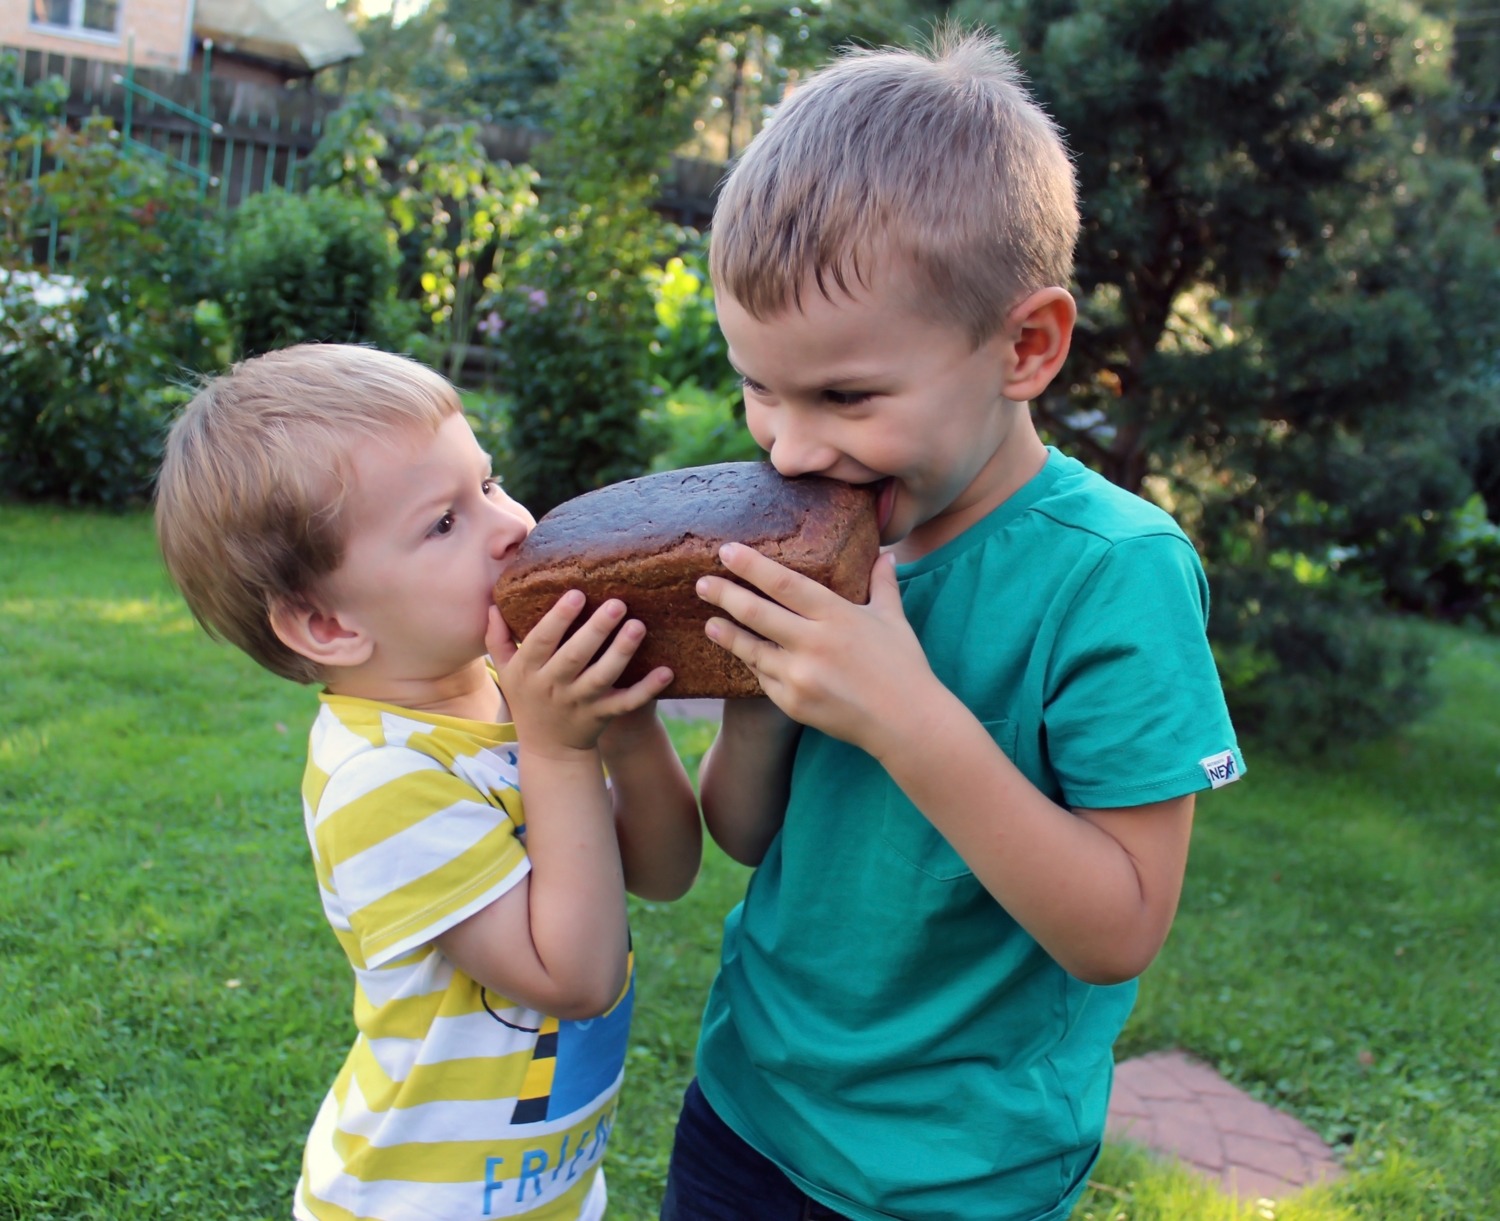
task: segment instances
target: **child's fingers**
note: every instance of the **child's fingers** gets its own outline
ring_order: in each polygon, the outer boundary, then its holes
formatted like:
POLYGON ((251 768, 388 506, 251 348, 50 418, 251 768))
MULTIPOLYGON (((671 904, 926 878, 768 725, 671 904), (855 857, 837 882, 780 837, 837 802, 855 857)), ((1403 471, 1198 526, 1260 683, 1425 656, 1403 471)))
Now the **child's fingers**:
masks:
POLYGON ((496 668, 501 668, 513 658, 517 650, 513 637, 507 624, 497 607, 491 606, 489 610, 488 626, 485 639, 488 653, 496 668))
POLYGON ((617 599, 609 599, 595 611, 557 651, 549 665, 549 672, 569 681, 581 674, 618 626, 626 611, 624 603, 617 599))
POLYGON ((785 646, 792 645, 808 622, 806 618, 770 600, 751 590, 720 577, 706 576, 698 579, 695 590, 700 598, 723 610, 759 636, 785 646))
POLYGON ((613 687, 644 639, 646 632, 645 625, 638 620, 630 620, 622 626, 601 656, 578 677, 596 691, 606 690, 613 687))
POLYGON ((526 636, 523 645, 528 653, 539 654, 544 658, 550 657, 557 649, 568 629, 585 604, 585 596, 581 591, 571 590, 563 594, 526 636))
POLYGON ((730 620, 714 617, 707 622, 705 630, 710 639, 726 649, 746 664, 759 676, 778 677, 780 663, 784 655, 784 650, 774 642, 766 640, 730 620))
POLYGON ((720 560, 732 573, 751 584, 782 606, 804 618, 816 618, 831 605, 829 598, 837 600, 838 596, 811 579, 784 566, 744 544, 730 543, 720 548, 720 560))
POLYGON ((657 697, 673 680, 673 671, 666 667, 658 667, 630 687, 614 691, 599 703, 598 709, 601 714, 610 717, 616 717, 633 712, 644 707, 657 697))

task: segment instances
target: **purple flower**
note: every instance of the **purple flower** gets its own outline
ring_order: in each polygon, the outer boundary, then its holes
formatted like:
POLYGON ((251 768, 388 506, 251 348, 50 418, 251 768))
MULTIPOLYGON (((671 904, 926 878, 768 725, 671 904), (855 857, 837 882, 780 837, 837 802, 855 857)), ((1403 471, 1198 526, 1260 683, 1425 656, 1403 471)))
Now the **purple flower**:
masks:
POLYGON ((548 305, 548 297, 545 289, 536 289, 528 292, 527 297, 532 312, 536 312, 544 308, 548 305))
POLYGON ((479 323, 477 329, 489 339, 493 341, 503 329, 506 324, 497 312, 493 311, 479 323))

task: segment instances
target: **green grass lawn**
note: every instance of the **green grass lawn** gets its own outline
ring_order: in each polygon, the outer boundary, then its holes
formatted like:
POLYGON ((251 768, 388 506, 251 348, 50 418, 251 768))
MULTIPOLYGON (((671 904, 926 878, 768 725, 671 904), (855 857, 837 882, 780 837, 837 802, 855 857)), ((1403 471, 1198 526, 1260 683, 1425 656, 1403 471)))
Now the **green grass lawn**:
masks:
MULTIPOLYGON (((0 507, 0 1219, 285 1218, 306 1129, 352 1037, 349 972, 319 911, 296 795, 314 698, 203 638, 164 578, 146 519, 0 507)), ((1344 1148, 1354 1173, 1344 1186, 1276 1211, 1283 1221, 1492 1219, 1500 1208, 1500 808, 1500 642, 1455 632, 1433 632, 1445 702, 1402 738, 1335 758, 1294 765, 1251 751, 1251 777, 1203 800, 1182 913, 1167 949, 1147 977, 1120 1054, 1178 1045, 1208 1058, 1245 1087, 1293 1111, 1344 1148)), ((714 967, 721 917, 743 889, 745 872, 711 851, 698 887, 678 905, 634 904, 640 994, 622 1117, 609 1156, 613 1218, 654 1217, 679 1093, 689 1077, 699 1008, 714 967)), ((1227 1205, 1190 1179, 1126 1149, 1109 1149, 1077 1214, 1103 1221, 1226 1221, 1260 1214, 1227 1205)), ((672 728, 690 761, 708 744, 703 725, 672 728)))

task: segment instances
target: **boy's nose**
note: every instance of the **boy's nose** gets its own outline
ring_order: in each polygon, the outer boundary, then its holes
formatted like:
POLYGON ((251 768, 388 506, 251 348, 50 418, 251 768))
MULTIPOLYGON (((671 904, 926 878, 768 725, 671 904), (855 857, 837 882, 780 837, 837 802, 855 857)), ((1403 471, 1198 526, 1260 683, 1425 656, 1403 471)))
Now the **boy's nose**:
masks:
POLYGON ((779 432, 774 439, 770 452, 771 461, 781 475, 791 478, 803 475, 824 473, 836 465, 841 455, 837 450, 813 437, 806 436, 795 430, 787 429, 779 432))
POLYGON ((528 524, 520 517, 512 513, 501 511, 497 515, 490 537, 490 549, 496 560, 505 558, 517 549, 529 534, 528 524))

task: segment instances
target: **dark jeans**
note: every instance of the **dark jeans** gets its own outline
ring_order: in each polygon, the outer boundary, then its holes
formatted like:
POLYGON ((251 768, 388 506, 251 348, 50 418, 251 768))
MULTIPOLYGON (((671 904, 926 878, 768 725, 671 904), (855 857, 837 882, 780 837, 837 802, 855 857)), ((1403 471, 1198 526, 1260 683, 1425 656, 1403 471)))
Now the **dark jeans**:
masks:
POLYGON ((711 1108, 694 1078, 687 1089, 676 1132, 660 1221, 846 1221, 841 1215, 815 1201, 799 1190, 775 1164, 759 1153, 732 1131, 711 1108))

